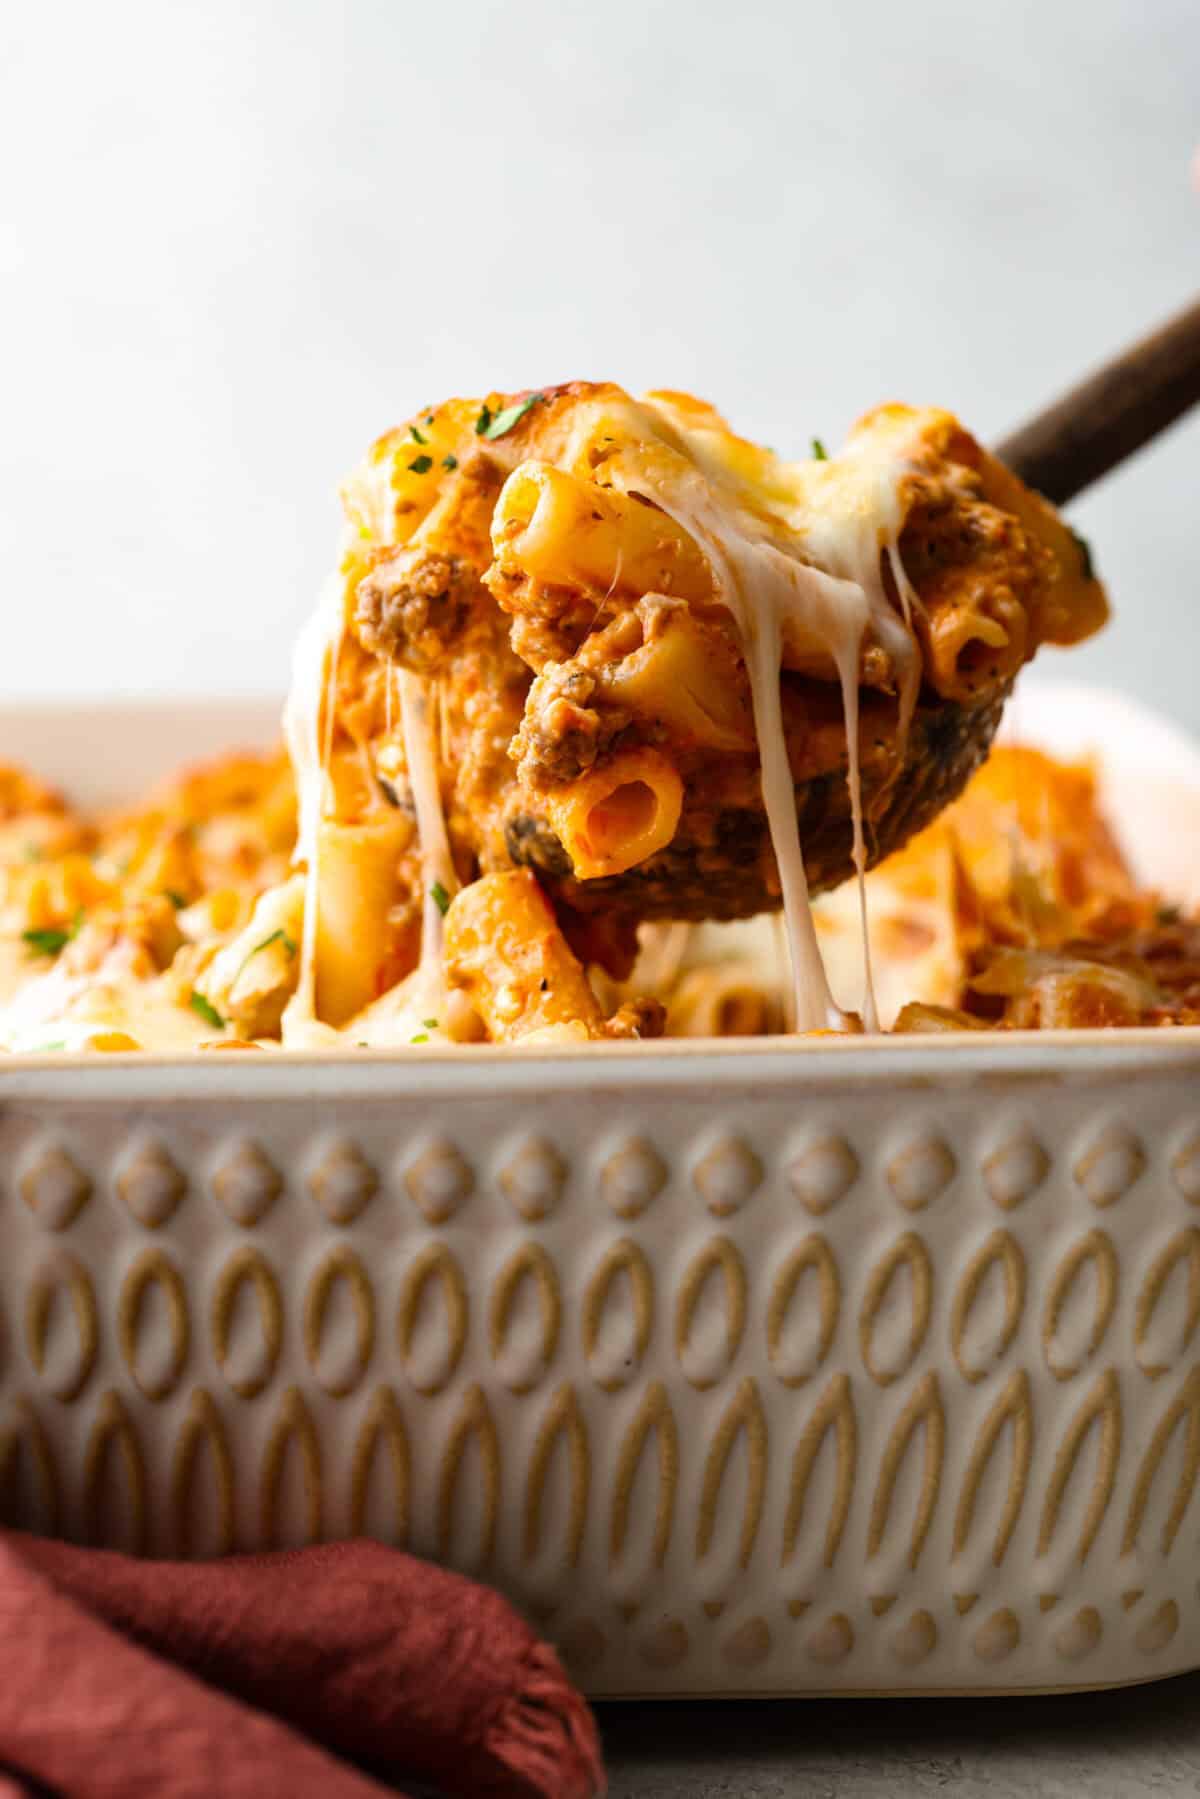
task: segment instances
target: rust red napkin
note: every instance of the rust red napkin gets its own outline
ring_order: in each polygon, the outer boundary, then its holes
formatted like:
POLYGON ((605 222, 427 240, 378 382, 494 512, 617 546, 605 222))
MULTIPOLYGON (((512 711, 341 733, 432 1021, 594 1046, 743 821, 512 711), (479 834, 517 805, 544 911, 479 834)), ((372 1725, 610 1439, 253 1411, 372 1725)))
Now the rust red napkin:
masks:
POLYGON ((498 1594, 398 1552, 364 1541, 208 1563, 149 1562, 0 1531, 0 1799, 50 1790, 71 1799, 164 1799, 364 1798, 394 1791, 390 1773, 434 1784, 447 1794, 495 1799, 586 1799, 604 1784, 593 1718, 553 1652, 498 1594))

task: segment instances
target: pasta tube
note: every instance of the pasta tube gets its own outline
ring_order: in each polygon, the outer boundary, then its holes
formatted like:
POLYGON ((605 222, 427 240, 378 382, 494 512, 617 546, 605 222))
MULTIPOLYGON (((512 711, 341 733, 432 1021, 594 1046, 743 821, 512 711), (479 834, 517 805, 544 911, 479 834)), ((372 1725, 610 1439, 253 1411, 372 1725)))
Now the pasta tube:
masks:
POLYGON ((588 1037, 602 1035, 602 1013, 580 963, 575 959, 534 876, 528 870, 493 872, 459 891, 445 918, 444 963, 448 983, 463 992, 485 1024, 491 1041, 509 1041, 554 1027, 582 1024, 588 1037))
POLYGON ((411 842, 412 824, 401 812, 384 812, 352 825, 324 819, 319 828, 317 855, 317 922, 315 946, 316 1009, 318 1017, 333 1025, 342 1024, 377 996, 377 981, 390 939, 390 914, 398 899, 398 863, 411 842))
POLYGON ((574 476, 547 463, 525 462, 510 475, 500 493, 491 525, 496 572, 505 579, 504 598, 522 611, 522 591, 547 585, 607 593, 619 588, 639 595, 656 592, 695 601, 712 600, 713 588, 708 563, 692 537, 663 512, 617 492, 577 480, 574 476))
POLYGON ((644 861, 673 840, 683 804, 683 782, 677 769, 661 752, 647 747, 620 751, 563 788, 547 793, 544 803, 550 822, 570 858, 576 877, 585 880, 620 873, 644 861))

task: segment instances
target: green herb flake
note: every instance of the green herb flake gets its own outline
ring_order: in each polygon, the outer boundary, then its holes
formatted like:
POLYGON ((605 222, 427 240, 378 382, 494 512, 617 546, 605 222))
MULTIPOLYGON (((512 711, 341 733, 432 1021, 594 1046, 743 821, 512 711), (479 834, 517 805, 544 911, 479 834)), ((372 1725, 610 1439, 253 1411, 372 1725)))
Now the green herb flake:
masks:
POLYGON ((474 428, 476 436, 482 436, 489 433, 493 418, 490 408, 486 403, 481 406, 480 412, 476 419, 474 428))
POLYGON ((188 1004, 191 1010, 214 1029, 221 1030, 225 1028, 225 1021, 204 995, 193 989, 189 997, 188 1004))
POLYGON ((235 980, 239 979, 250 961, 277 942, 282 944, 289 959, 294 958, 297 948, 295 940, 281 928, 277 928, 248 952, 239 969, 235 980))
POLYGON ((434 1030, 438 1028, 439 1022, 437 1018, 430 1018, 422 1021, 424 1027, 428 1030, 434 1030))
POLYGON ((165 895, 176 911, 186 909, 189 903, 185 896, 177 890, 168 888, 164 890, 165 895))
POLYGON ((72 940, 78 936, 86 921, 86 916, 84 907, 80 905, 73 916, 68 937, 72 940))
POLYGON ((827 451, 821 439, 817 437, 813 437, 811 441, 812 455, 814 460, 823 462, 829 460, 827 451))
POLYGON ((442 460, 441 466, 448 471, 452 471, 458 467, 458 458, 452 453, 448 453, 442 460))
POLYGON ((42 929, 29 929, 22 932, 22 940, 33 953, 52 958, 57 956, 70 940, 70 933, 61 929, 46 928, 42 929))
POLYGON ((416 457, 407 465, 409 470, 422 475, 428 472, 433 466, 432 458, 425 454, 421 454, 416 457))
POLYGON ((419 1033, 410 1038, 410 1043, 415 1045, 427 1043, 429 1041, 427 1033, 419 1033))
POLYGON ((443 917, 447 914, 450 904, 450 897, 441 881, 435 881, 429 889, 430 896, 443 917))
POLYGON ((530 410, 533 406, 544 398, 539 391, 502 410, 483 430, 482 435, 490 441, 495 441, 510 432, 530 410))
POLYGON ((419 445, 424 446, 428 441, 426 437, 419 431, 415 425, 410 425, 409 430, 411 439, 419 445))
POLYGON ((295 940, 282 928, 278 928, 269 935, 251 951, 251 955, 257 955, 277 942, 281 942, 289 958, 295 957, 297 946, 295 940))
POLYGON ((57 1040, 34 1045, 30 1053, 35 1054, 46 1054, 64 1051, 67 1046, 65 1040, 57 1040))
POLYGON ((1087 540, 1072 528, 1068 527, 1070 534, 1079 554, 1082 571, 1084 579, 1089 581, 1095 578, 1094 562, 1091 547, 1087 540))

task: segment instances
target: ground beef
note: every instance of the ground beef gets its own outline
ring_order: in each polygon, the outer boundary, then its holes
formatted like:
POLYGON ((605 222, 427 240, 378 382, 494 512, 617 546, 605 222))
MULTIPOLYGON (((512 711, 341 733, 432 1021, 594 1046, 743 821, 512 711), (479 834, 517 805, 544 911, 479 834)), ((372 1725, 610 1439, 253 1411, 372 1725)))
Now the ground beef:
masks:
POLYGON ((355 621, 361 643, 370 652, 417 673, 430 674, 444 660, 464 624, 472 601, 481 591, 476 569, 458 557, 407 547, 396 550, 360 582, 357 590, 355 621))
POLYGON ((617 734, 631 722, 627 709, 590 703, 597 698, 599 685, 594 676, 576 664, 552 664, 535 680, 512 751, 523 784, 536 790, 576 780, 607 752, 617 734))

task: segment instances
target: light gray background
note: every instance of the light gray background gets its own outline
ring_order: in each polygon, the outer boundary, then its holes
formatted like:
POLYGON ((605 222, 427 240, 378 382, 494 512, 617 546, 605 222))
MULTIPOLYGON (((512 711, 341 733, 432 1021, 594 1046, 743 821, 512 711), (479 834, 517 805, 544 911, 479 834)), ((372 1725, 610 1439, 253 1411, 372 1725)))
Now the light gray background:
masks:
MULTIPOLYGON (((337 479, 378 432, 426 400, 585 375, 690 388, 717 402, 742 430, 784 449, 839 436, 860 410, 887 397, 949 404, 982 436, 994 435, 1191 295, 1200 272, 1200 199, 1189 170, 1200 127, 1200 7, 1195 0, 822 0, 523 0, 205 0, 62 1, 0 9, 0 437, 0 570, 6 613, 0 694, 270 692, 282 688, 289 641, 334 553, 337 479)), ((1115 682, 1198 725, 1195 524, 1199 419, 1080 504, 1077 516, 1114 588, 1120 619, 1068 672, 1115 682)))
MULTIPOLYGON (((527 0, 516 6, 473 0, 212 0, 195 4, 67 2, 5 9, 0 27, 0 151, 6 189, 0 243, 0 573, 7 610, 0 692, 267 692, 281 688, 289 641, 334 553, 337 480, 375 434, 419 404, 445 395, 587 375, 698 390, 752 436, 799 449, 814 431, 835 440, 861 408, 890 397, 949 404, 982 436, 994 435, 1193 293, 1200 269, 1200 199, 1189 173, 1200 125, 1200 9, 1195 0, 908 0, 721 0, 527 0)), ((1115 592, 1119 621, 1069 671, 1119 684, 1198 725, 1195 519, 1200 422, 1192 421, 1077 507, 1115 592)))

